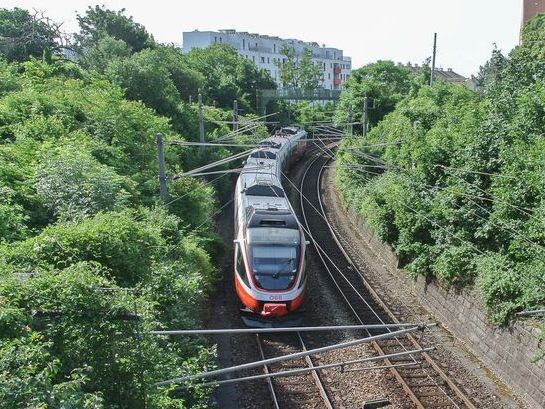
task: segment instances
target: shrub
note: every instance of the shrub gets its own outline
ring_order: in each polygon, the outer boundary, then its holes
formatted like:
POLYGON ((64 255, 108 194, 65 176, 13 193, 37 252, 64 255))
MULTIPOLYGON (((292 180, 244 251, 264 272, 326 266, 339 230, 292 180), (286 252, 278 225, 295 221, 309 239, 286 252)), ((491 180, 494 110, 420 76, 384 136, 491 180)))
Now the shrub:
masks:
POLYGON ((5 246, 0 251, 11 265, 24 271, 32 271, 42 265, 49 265, 58 268, 64 268, 80 261, 94 261, 99 263, 107 269, 107 276, 111 275, 119 285, 124 286, 135 285, 148 274, 162 241, 159 235, 143 223, 138 222, 133 219, 129 211, 120 212, 100 213, 92 218, 83 220, 76 223, 59 223, 47 227, 39 235, 21 242, 5 246))
POLYGON ((122 207, 127 201, 130 195, 127 191, 131 185, 129 180, 118 175, 112 168, 101 164, 88 153, 72 145, 55 148, 38 166, 36 180, 36 192, 49 207, 55 216, 60 217, 65 220, 69 220, 81 217, 89 217, 101 211, 111 210, 122 207))

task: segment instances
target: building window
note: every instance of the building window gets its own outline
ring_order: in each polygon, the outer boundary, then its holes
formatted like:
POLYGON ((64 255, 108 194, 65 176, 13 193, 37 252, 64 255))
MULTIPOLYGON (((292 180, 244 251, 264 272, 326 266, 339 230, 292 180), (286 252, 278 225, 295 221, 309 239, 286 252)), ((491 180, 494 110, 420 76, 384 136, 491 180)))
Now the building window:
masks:
POLYGON ((328 79, 331 79, 331 73, 328 73, 328 79))
POLYGON ((222 37, 219 38, 220 42, 221 44, 222 42, 222 37))
POLYGON ((264 65, 265 61, 265 57, 261 57, 261 63, 263 63, 264 65))
POLYGON ((255 63, 255 56, 252 56, 252 62, 255 63))
POLYGON ((245 39, 242 39, 242 49, 245 49, 245 39))
POLYGON ((217 38, 218 37, 214 36, 214 43, 217 43, 217 38))

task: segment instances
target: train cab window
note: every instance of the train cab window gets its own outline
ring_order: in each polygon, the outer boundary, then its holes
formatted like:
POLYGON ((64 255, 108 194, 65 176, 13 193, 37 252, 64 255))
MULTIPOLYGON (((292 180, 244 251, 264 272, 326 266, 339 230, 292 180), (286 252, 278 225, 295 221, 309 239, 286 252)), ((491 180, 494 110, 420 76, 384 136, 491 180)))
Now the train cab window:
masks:
POLYGON ((299 250, 298 246, 277 246, 255 245, 250 247, 251 267, 256 282, 260 288, 267 290, 286 290, 292 285, 296 277, 299 259, 299 250))
POLYGON ((235 267, 236 273, 246 285, 249 285, 245 267, 242 253, 239 245, 237 244, 235 252, 236 252, 236 265, 235 267))

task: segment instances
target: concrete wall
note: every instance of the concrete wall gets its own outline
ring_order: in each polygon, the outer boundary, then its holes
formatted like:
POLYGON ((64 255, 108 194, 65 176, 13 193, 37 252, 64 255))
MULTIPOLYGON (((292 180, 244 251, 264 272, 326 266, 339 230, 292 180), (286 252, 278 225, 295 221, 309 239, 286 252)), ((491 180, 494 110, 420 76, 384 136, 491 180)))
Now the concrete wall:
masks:
MULTIPOLYGON (((427 283, 423 277, 419 277, 414 284, 414 290, 421 299, 422 304, 472 350, 474 354, 478 357, 532 409, 545 408, 545 362, 531 363, 537 351, 539 330, 519 321, 506 328, 499 328, 488 323, 482 299, 475 289, 466 289, 460 292, 443 288, 436 282, 427 283)), ((361 217, 349 210, 349 217, 369 244, 376 256, 380 258, 389 269, 400 274, 407 274, 398 268, 398 260, 391 248, 379 240, 361 217)))

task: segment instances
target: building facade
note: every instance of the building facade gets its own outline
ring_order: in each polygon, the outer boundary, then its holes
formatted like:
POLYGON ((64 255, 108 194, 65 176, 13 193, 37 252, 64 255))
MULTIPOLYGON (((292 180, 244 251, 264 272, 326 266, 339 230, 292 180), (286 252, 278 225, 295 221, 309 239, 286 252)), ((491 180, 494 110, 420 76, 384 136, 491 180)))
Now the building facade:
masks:
POLYGON ((545 12, 545 0, 523 0, 522 26, 529 20, 537 14, 545 12))
POLYGON ((309 43, 294 39, 288 39, 232 30, 202 31, 183 32, 183 53, 196 48, 205 48, 214 44, 228 44, 234 47, 238 54, 252 62, 259 68, 265 69, 277 83, 279 88, 283 86, 277 64, 285 61, 287 57, 279 52, 284 45, 293 47, 298 55, 306 48, 310 49, 312 53, 312 60, 321 67, 323 73, 322 80, 322 87, 329 90, 341 90, 345 81, 349 78, 351 71, 351 58, 344 56, 341 49, 322 46, 314 42, 309 43))

